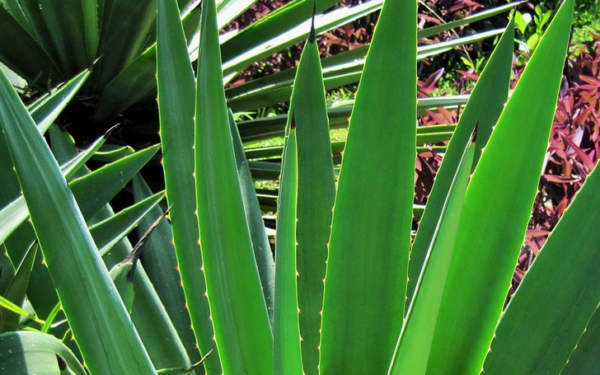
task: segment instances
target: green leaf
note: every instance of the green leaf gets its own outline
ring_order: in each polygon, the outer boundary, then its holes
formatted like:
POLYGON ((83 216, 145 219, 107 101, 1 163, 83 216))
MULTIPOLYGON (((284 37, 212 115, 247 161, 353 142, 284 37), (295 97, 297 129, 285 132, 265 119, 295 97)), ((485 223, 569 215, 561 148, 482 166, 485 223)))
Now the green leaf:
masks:
POLYGON ((153 90, 156 86, 156 82, 153 78, 156 68, 156 49, 155 46, 147 49, 107 83, 96 109, 93 120, 100 123, 109 121, 124 110, 143 99, 151 97, 153 90))
POLYGON ((61 70, 66 76, 70 76, 90 66, 95 58, 97 52, 99 39, 99 32, 97 12, 97 1, 66 0, 58 2, 50 0, 40 0, 41 14, 47 26, 50 37, 53 45, 44 45, 44 49, 56 49, 61 70))
POLYGON ((600 187, 600 173, 595 170, 587 179, 547 240, 513 297, 497 328, 494 340, 484 366, 486 374, 526 373, 531 374, 549 374, 560 373, 600 303, 600 290, 596 287, 600 281, 600 268, 597 261, 600 233, 594 224, 600 217, 600 197, 597 192, 600 187), (564 272, 565 260, 569 263, 570 272, 564 272), (533 315, 537 319, 529 319, 533 315))
POLYGON ((130 1, 106 0, 100 21, 101 37, 98 48, 98 55, 103 57, 98 63, 98 67, 94 71, 94 78, 98 92, 103 90, 112 80, 131 63, 148 47, 146 44, 155 24, 157 0, 141 1, 130 1))
MULTIPOLYGON (((269 39, 258 45, 255 45, 256 40, 248 40, 243 38, 249 34, 240 35, 230 39, 223 44, 223 50, 226 55, 229 47, 228 41, 242 39, 246 40, 246 45, 236 41, 234 49, 236 56, 231 59, 224 57, 223 70, 225 76, 246 68, 254 62, 301 41, 308 37, 309 23, 309 17, 305 17, 303 22, 283 24, 288 30, 284 33, 279 34, 273 29, 266 29, 269 33, 269 39), (249 46, 254 46, 251 50, 249 46)), ((345 7, 334 10, 321 16, 315 17, 315 26, 317 33, 343 26, 345 24, 380 9, 383 0, 373 0, 351 7, 345 7)), ((286 12, 287 8, 282 8, 277 12, 271 13, 270 17, 266 17, 243 31, 251 32, 254 25, 258 28, 270 22, 278 21, 271 26, 276 27, 282 16, 288 16, 292 14, 286 12)), ((303 18, 305 9, 309 9, 308 16, 312 10, 313 2, 304 0, 292 3, 287 7, 295 7, 294 17, 303 18)), ((332 0, 321 0, 316 2, 317 11, 322 11, 321 3, 328 3, 332 0)))
POLYGON ((311 18, 313 7, 313 1, 315 4, 316 12, 322 12, 337 3, 337 0, 320 0, 315 2, 312 0, 302 0, 293 2, 269 14, 268 16, 244 29, 244 31, 234 38, 223 44, 223 61, 227 61, 257 46, 266 42, 275 35, 280 35, 294 26, 311 18))
POLYGON ((26 29, 2 6, 0 6, 0 36, 0 59, 10 67, 16 73, 31 83, 41 72, 40 83, 43 90, 48 89, 47 82, 51 79, 56 80, 60 80, 64 79, 63 74, 58 67, 56 61, 52 59, 31 33, 26 29))
POLYGON ((63 344, 51 335, 34 332, 12 332, 0 334, 0 367, 6 373, 15 375, 44 374, 57 374, 84 375, 87 373, 72 352, 63 344))
MULTIPOLYGON (((473 169, 477 165, 481 152, 485 146, 502 110, 507 99, 512 66, 514 27, 511 22, 498 44, 469 99, 452 138, 441 167, 436 176, 432 190, 428 199, 424 215, 420 222, 411 252, 411 260, 409 264, 409 279, 407 295, 409 304, 413 296, 415 286, 430 248, 434 233, 438 227, 441 212, 455 174, 465 148, 470 140, 473 131, 477 123, 477 147, 474 157, 473 169)), ((417 144, 420 144, 419 139, 419 128, 417 132, 417 144)))
POLYGON ((31 118, 4 74, 0 72, 0 96, 4 104, 0 109, 0 125, 5 134, 14 164, 43 253, 70 324, 90 371, 102 373, 128 373, 153 374, 154 370, 109 277, 108 272, 102 263, 74 198, 57 164, 31 118), (139 365, 134 368, 130 366, 132 359, 139 365), (103 317, 91 320, 90 316, 103 317), (40 179, 44 180, 45 184, 39 184, 40 179), (106 359, 109 352, 111 361, 106 359))
POLYGON ((396 2, 385 2, 366 62, 354 109, 351 117, 348 138, 338 185, 338 190, 333 216, 327 273, 325 283, 320 368, 321 374, 384 374, 388 369, 399 333, 403 315, 412 213, 413 196, 417 105, 416 100, 416 61, 417 45, 416 2, 396 2), (402 23, 395 17, 403 14, 402 23))
POLYGON ((578 342, 567 362, 561 372, 562 375, 570 375, 591 374, 599 368, 600 364, 600 348, 597 344, 600 337, 600 314, 597 309, 578 342))
POLYGON ((97 161, 104 162, 113 162, 117 160, 121 159, 134 153, 135 151, 132 147, 128 146, 119 146, 112 144, 110 145, 106 145, 104 146, 94 154, 93 159, 97 161))
POLYGON ((216 347, 206 292, 206 288, 199 239, 198 221, 195 210, 196 204, 194 170, 194 113, 195 101, 194 86, 195 82, 187 51, 187 47, 177 8, 172 0, 160 0, 157 23, 157 77, 161 139, 166 190, 168 205, 172 206, 170 216, 177 219, 172 222, 173 238, 183 287, 192 324, 200 352, 204 355, 213 350, 204 363, 206 373, 210 375, 218 375, 222 373, 219 354, 216 347))
MULTIPOLYGON (((276 273, 275 306, 273 327, 274 345, 274 374, 280 374, 301 375, 303 371, 298 306, 297 277, 296 230, 298 183, 298 160, 296 140, 296 129, 289 127, 283 158, 283 163, 280 192, 277 210, 276 257, 276 273)), ((290 119, 292 125, 294 120, 290 119)))
POLYGON ((230 128, 232 135, 234 151, 246 217, 249 227, 253 249, 258 269, 265 301, 270 321, 272 321, 273 315, 274 294, 275 284, 275 266, 270 244, 266 234, 265 227, 254 184, 248 163, 245 157, 244 150, 235 122, 231 113, 229 113, 229 118, 230 128))
MULTIPOLYGON (((173 324, 192 363, 199 361, 200 357, 194 333, 190 328, 191 324, 188 308, 187 310, 184 292, 181 283, 173 241, 172 228, 168 221, 163 220, 146 241, 144 253, 141 261, 146 272, 166 310, 173 324)), ((150 197, 152 193, 139 173, 133 180, 133 194, 136 202, 142 201, 150 197)), ((137 231, 138 237, 142 237, 146 228, 150 227, 163 214, 163 210, 157 206, 143 219, 137 231)))
MULTIPOLYGON (((0 211, 0 243, 4 242, 8 236, 12 234, 28 217, 28 211, 23 196, 20 195, 0 211)), ((91 156, 95 150, 99 148, 104 142, 106 138, 101 138, 90 146, 87 150, 83 151, 79 155, 63 165, 61 168, 66 180, 68 180, 74 175, 91 156)), ((11 166, 12 162, 9 159, 11 166)))
MULTIPOLYGON (((292 68, 233 87, 226 90, 229 105, 235 112, 271 106, 288 100, 291 93, 297 68, 292 68)), ((361 76, 364 65, 364 58, 368 51, 368 45, 359 48, 322 59, 324 84, 327 90, 358 82, 361 76)), ((461 45, 470 44, 483 39, 495 37, 504 30, 500 29, 478 33, 474 35, 455 39, 430 45, 418 46, 417 62, 444 52, 461 45)))
POLYGON ((25 317, 29 319, 34 320, 36 319, 35 315, 30 314, 18 305, 14 303, 8 299, 2 296, 0 296, 0 307, 1 307, 7 311, 25 317))
POLYGON ((214 1, 208 1, 202 5, 201 37, 197 79, 195 153, 196 199, 202 256, 211 315, 224 374, 270 374, 273 370, 273 339, 244 211, 239 182, 237 174, 223 86, 220 50, 214 1))
POLYGON ((90 231, 99 250, 100 255, 103 256, 112 250, 112 248, 136 228, 144 217, 149 213, 152 208, 156 207, 164 197, 164 193, 157 193, 152 196, 144 200, 124 209, 117 214, 110 217, 90 227, 90 231))
POLYGON ((41 133, 44 134, 46 131, 83 85, 90 74, 90 70, 85 70, 60 87, 54 90, 50 93, 43 96, 30 105, 28 109, 32 118, 36 123, 41 133))
MULTIPOLYGON (((419 32, 419 38, 425 38, 430 37, 448 30, 456 28, 466 24, 471 24, 497 15, 513 8, 523 3, 525 1, 521 0, 481 11, 464 18, 454 21, 431 27, 424 29, 419 32)), ((520 22, 517 18, 517 24, 520 22)))
POLYGON ((83 177, 75 180, 70 185, 72 190, 78 201, 78 203, 83 215, 88 219, 90 218, 110 201, 118 192, 122 190, 125 186, 156 153, 159 148, 159 144, 139 151, 134 154, 102 167, 83 177))
POLYGON ((426 374, 427 364, 439 308, 443 295, 445 282, 451 262, 466 189, 468 184, 475 151, 476 139, 472 139, 466 145, 456 167, 457 171, 453 176, 448 187, 448 193, 443 197, 442 206, 439 211, 439 220, 435 225, 428 251, 428 258, 423 265, 423 270, 419 278, 416 282, 415 295, 407 309, 407 315, 394 357, 390 375, 411 374, 426 374))
MULTIPOLYGON (((155 368, 160 368, 178 366, 187 366, 191 364, 179 337, 169 317, 143 267, 139 263, 133 277, 133 281, 135 292, 131 316, 134 324, 150 357, 155 368)), ((132 247, 128 240, 124 238, 114 246, 112 250, 102 258, 108 269, 112 269, 132 252, 132 247)), ((105 206, 95 217, 99 220, 110 220, 114 215, 109 206, 105 206)), ((153 197, 139 205, 123 215, 130 216, 141 208, 148 208, 148 204, 153 205, 153 201, 162 197, 153 197)))
MULTIPOLYGON (((260 118, 253 120, 242 121, 237 124, 243 141, 246 142, 262 140, 283 135, 287 117, 287 115, 279 115, 277 116, 260 118)), ((455 96, 424 98, 418 99, 417 110, 418 117, 426 114, 426 109, 435 109, 439 107, 444 107, 448 109, 464 105, 467 101, 470 95, 459 95, 455 96)), ((354 103, 353 99, 328 108, 329 124, 331 129, 335 129, 348 127, 348 122, 354 103)))
POLYGON ((290 113, 292 126, 296 127, 298 177, 296 239, 296 250, 298 281, 298 301, 304 372, 309 375, 318 374, 321 319, 323 304, 323 291, 331 226, 332 212, 335 196, 335 181, 324 87, 314 27, 304 48, 298 69, 291 101, 290 113))
POLYGON ((546 151, 560 85, 570 28, 573 0, 566 0, 530 61, 504 109, 474 173, 467 191, 451 266, 445 288, 427 370, 432 373, 455 374, 467 374, 480 372, 502 310, 530 216, 546 151), (491 198, 490 191, 495 191, 491 198))
MULTIPOLYGON (((32 273, 33 263, 36 257, 38 245, 34 244, 28 251, 23 261, 16 270, 16 273, 9 286, 4 294, 4 298, 5 298, 13 303, 17 306, 22 306, 26 296, 26 293, 30 278, 32 273)), ((0 315, 0 332, 10 331, 19 329, 19 315, 14 313, 5 312, 0 315)))

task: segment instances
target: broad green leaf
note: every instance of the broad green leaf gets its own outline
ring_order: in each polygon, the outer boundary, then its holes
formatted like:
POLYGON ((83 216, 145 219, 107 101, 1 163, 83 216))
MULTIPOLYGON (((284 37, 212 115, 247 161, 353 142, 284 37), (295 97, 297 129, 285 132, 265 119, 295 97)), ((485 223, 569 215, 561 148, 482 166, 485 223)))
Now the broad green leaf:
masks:
POLYGON ((215 5, 212 0, 203 4, 196 98, 195 170, 197 211, 203 262, 208 297, 215 334, 224 374, 270 374, 273 370, 273 339, 244 211, 239 182, 237 174, 224 92, 215 5))
POLYGON ((397 1, 384 4, 365 66, 351 118, 348 137, 338 184, 338 191, 334 210, 324 296, 320 368, 321 374, 383 374, 388 370, 401 325, 405 301, 406 277, 412 220, 412 206, 413 196, 417 105, 416 100, 416 54, 417 48, 416 1, 401 2, 397 1))
MULTIPOLYGON (((115 215, 110 207, 102 199, 103 193, 93 191, 100 189, 117 191, 125 185, 154 154, 155 150, 148 149, 90 173, 86 170, 90 178, 84 178, 73 184, 81 194, 76 197, 84 213, 91 200, 102 209, 98 213, 94 210, 87 211, 95 216, 90 220, 98 224, 90 228, 91 233, 98 248, 108 269, 111 269, 131 252, 131 246, 124 236, 131 231, 140 220, 164 197, 160 194, 125 209, 115 215), (96 179, 95 184, 92 179, 96 179)), ((133 309, 132 320, 155 367, 186 365, 190 364, 179 338, 156 293, 141 265, 136 270, 133 280, 137 297, 133 301, 133 309)), ((71 157, 76 151, 71 138, 60 132, 58 137, 52 137, 51 141, 54 147, 63 149, 64 159, 71 157)), ((124 283, 132 289, 131 283, 124 283)), ((130 301, 127 310, 132 309, 130 301)), ((107 201, 111 195, 105 195, 107 201)))
POLYGON ((430 374, 474 374, 480 372, 502 310, 530 216, 532 206, 537 190, 557 100, 570 29, 573 1, 567 0, 562 6, 530 61, 504 109, 474 173, 467 191, 451 266, 445 288, 427 370, 430 374))
MULTIPOLYGON (((131 316, 133 322, 152 361, 155 368, 161 368, 177 366, 187 366, 191 365, 179 336, 146 273, 142 266, 138 264, 133 278, 135 293, 131 316)), ((125 238, 116 244, 110 252, 103 257, 107 269, 111 269, 131 253, 133 249, 128 240, 125 238)), ((109 220, 115 215, 108 204, 95 216, 100 220, 109 220)), ((150 201, 142 202, 138 206, 146 205, 156 198, 150 198, 150 201)))
POLYGON ((219 354, 213 339, 214 335, 206 292, 199 238, 198 222, 195 210, 196 204, 194 170, 194 76, 189 60, 186 43, 177 8, 172 0, 160 0, 157 23, 157 77, 161 139, 167 200, 171 207, 170 216, 179 219, 172 222, 173 238, 183 287, 192 324, 200 352, 205 355, 212 350, 211 354, 203 364, 208 375, 218 375, 222 373, 219 354))
POLYGON ((0 125, 5 135, 21 186, 44 256, 71 327, 91 372, 108 373, 153 374, 154 370, 127 313, 101 260, 73 196, 57 164, 31 118, 4 74, 0 72, 0 97, 4 104, 0 109, 0 125), (134 369, 130 365, 132 360, 138 364, 134 369), (45 184, 39 184, 40 178, 44 180, 45 184), (90 319, 91 315, 98 319, 90 319), (109 352, 110 360, 106 359, 109 352))
MULTIPOLYGON (((134 277, 146 241, 160 223, 164 218, 165 214, 163 214, 153 223, 149 227, 146 232, 142 234, 132 251, 121 261, 112 267, 110 271, 110 275, 130 315, 132 310, 135 297, 134 277)), ((162 193, 157 193, 155 197, 151 197, 130 207, 106 220, 112 222, 129 220, 134 221, 126 216, 134 216, 133 220, 141 221, 142 217, 147 215, 159 202, 163 197, 162 193), (146 210, 136 217, 132 213, 136 214, 143 206, 146 210), (149 203, 151 207, 144 207, 149 203), (128 211, 125 215, 123 211, 128 211)), ((130 228, 125 229, 128 232, 130 228)), ((99 226, 103 226, 102 222, 99 226)), ((135 222, 136 226, 139 223, 135 222)), ((110 226, 105 224, 104 226, 110 226)))
POLYGON ((11 6, 8 7, 10 11, 20 23, 37 41, 42 48, 44 48, 51 57, 54 62, 59 62, 58 51, 52 47, 53 44, 51 35, 38 0, 9 0, 3 2, 5 3, 9 1, 15 3, 11 6))
POLYGON ((137 152, 129 156, 112 163, 106 165, 83 177, 73 181, 70 186, 79 203, 79 206, 85 218, 90 218, 110 201, 118 192, 122 190, 125 186, 154 155, 159 150, 159 144, 137 152))
POLYGON ((32 374, 47 375, 54 374, 85 375, 86 372, 73 353, 62 343, 54 337, 48 334, 33 332, 12 332, 0 334, 0 367, 5 373, 13 375, 28 375, 32 374))
MULTIPOLYGON (((152 100, 155 94, 156 84, 155 76, 156 72, 156 43, 154 43, 133 60, 107 83, 99 102, 93 119, 98 122, 104 122, 108 121, 132 105, 141 101, 148 100, 152 100)), ((186 31, 186 35, 190 34, 187 29, 197 30, 199 18, 199 12, 188 12, 184 11, 182 22, 187 27, 186 31)))
MULTIPOLYGON (((12 234, 28 217, 28 211, 23 196, 20 195, 0 211, 0 243, 4 242, 8 236, 12 234)), ((70 180, 71 178, 91 156, 95 150, 99 148, 103 144, 106 139, 103 137, 94 143, 86 150, 79 154, 61 167, 61 169, 65 177, 65 179, 70 180)), ((9 160, 9 164, 12 165, 12 161, 9 160)))
MULTIPOLYGON (((139 152, 129 157, 101 168, 80 179, 72 181, 69 185, 73 192, 84 218, 88 221, 111 199, 116 195, 139 170, 153 156, 158 148, 154 147, 139 152)), ((40 255, 40 259, 36 261, 28 295, 39 316, 45 317, 56 304, 57 298, 47 269, 43 263, 40 255)), ((13 262, 18 264, 35 238, 32 226, 28 223, 20 227, 17 232, 7 239, 6 246, 9 255, 13 262)), ((28 212, 21 196, 15 203, 14 217, 9 222, 9 229, 17 226, 27 218, 28 212)), ((66 141, 69 137, 53 137, 54 144, 66 141)), ((71 174, 67 174, 66 179, 70 178, 71 174)))
MULTIPOLYGON (((450 124, 448 125, 436 125, 417 128, 417 150, 420 152, 428 151, 427 147, 421 147, 428 143, 448 141, 450 140, 456 128, 456 124, 450 124)), ((283 146, 266 146, 264 147, 252 147, 244 149, 247 160, 258 159, 278 159, 282 156, 283 146)), ((336 156, 340 156, 345 147, 345 141, 331 141, 331 150, 335 158, 336 156)), ((444 146, 433 146, 434 150, 440 147, 446 147, 444 146)))

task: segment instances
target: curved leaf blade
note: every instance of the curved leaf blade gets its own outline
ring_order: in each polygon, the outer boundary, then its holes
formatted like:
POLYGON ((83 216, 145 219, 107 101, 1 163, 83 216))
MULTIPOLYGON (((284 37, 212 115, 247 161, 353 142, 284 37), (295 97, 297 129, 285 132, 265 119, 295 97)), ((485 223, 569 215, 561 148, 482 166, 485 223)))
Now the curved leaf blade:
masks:
POLYGON ((31 118, 4 74, 0 72, 0 97, 4 103, 0 110, 0 125, 6 137, 29 211, 49 269, 74 334, 77 339, 88 366, 92 372, 153 374, 154 370, 127 313, 101 260, 75 200, 57 164, 31 118), (130 365, 133 358, 139 365, 132 369, 130 365), (39 178, 43 178, 46 184, 39 184, 39 178), (106 357, 107 351, 111 356, 110 362, 106 357))

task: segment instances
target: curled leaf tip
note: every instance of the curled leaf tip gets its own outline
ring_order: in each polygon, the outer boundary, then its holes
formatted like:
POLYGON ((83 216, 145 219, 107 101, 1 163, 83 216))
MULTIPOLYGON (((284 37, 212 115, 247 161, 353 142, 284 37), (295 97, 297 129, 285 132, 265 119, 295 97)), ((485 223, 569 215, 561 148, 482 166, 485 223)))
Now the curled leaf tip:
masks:
POLYGON ((90 71, 92 71, 94 67, 98 62, 100 60, 103 58, 104 54, 102 54, 96 58, 91 64, 88 69, 90 71))
POLYGON ((471 142, 474 143, 476 142, 478 128, 479 126, 479 121, 477 121, 471 136, 471 142))
POLYGON ((313 4, 313 9, 311 27, 310 34, 308 39, 309 43, 313 43, 316 39, 315 30, 314 22, 315 24, 316 5, 316 1, 314 1, 313 4))
POLYGON ((121 123, 117 123, 117 124, 108 129, 105 133, 103 137, 106 139, 111 135, 120 127, 121 123))

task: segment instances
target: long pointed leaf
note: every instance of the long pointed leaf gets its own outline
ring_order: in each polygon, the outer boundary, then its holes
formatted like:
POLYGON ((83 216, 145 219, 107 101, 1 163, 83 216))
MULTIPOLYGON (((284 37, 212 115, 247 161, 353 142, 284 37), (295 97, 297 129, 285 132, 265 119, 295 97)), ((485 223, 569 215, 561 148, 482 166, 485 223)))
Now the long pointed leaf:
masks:
POLYGON ((600 220, 600 172, 595 170, 588 178, 544 245, 510 303, 496 331, 494 340, 484 366, 487 374, 523 373, 532 374, 549 374, 560 373, 600 303, 600 264, 597 260, 600 240, 600 232, 595 224, 600 220), (571 272, 563 272, 567 260, 571 272), (533 315, 537 319, 529 319, 533 315))
MULTIPOLYGON (((200 360, 200 356, 193 331, 189 329, 191 325, 189 314, 186 304, 184 292, 181 286, 181 279, 178 269, 177 260, 173 243, 172 226, 164 219, 145 242, 145 249, 141 261, 147 274, 170 317, 177 332, 187 352, 191 362, 195 363, 200 360)), ((153 195, 140 174, 133 178, 133 193, 136 201, 141 201, 153 195)), ((163 210, 157 206, 142 222, 138 230, 138 237, 142 236, 147 228, 151 226, 163 214, 163 210)))
POLYGON ((298 159, 296 143, 296 132, 295 128, 290 128, 286 143, 283 163, 279 201, 277 214, 276 255, 276 281, 274 322, 273 326, 274 336, 274 375, 298 375, 303 374, 299 319, 298 306, 296 259, 296 210, 298 190, 298 159))
POLYGON ((4 74, 0 72, 0 94, 3 104, 0 110, 0 125, 5 133, 11 154, 40 244, 47 264, 73 331, 90 370, 99 373, 126 373, 153 374, 154 370, 127 313, 101 260, 73 196, 57 164, 31 118, 4 74), (133 359, 138 364, 133 368, 129 365, 133 359), (46 184, 38 184, 41 177, 46 184), (110 352, 110 361, 106 356, 110 352))
POLYGON ((273 316, 273 312, 275 281, 275 265, 270 245, 268 240, 262 215, 257 197, 255 188, 248 162, 245 157, 243 146, 235 122, 231 113, 229 111, 229 121, 233 142, 237 168, 245 211, 246 217, 249 227, 251 238, 264 296, 270 320, 272 321, 273 316))
POLYGON ((570 30, 573 1, 567 0, 560 9, 532 57, 503 112, 474 173, 465 198, 455 250, 441 306, 427 371, 432 374, 468 374, 480 372, 502 310, 530 216, 531 209, 537 190, 555 109, 570 30))
POLYGON ((474 158, 475 166, 483 149, 489 138, 493 127, 496 123, 507 99, 512 65, 512 57, 514 33, 514 24, 512 21, 498 44, 468 101, 466 107, 459 120, 459 124, 453 134, 450 146, 444 156, 443 163, 437 175, 422 219, 419 224, 416 237, 411 252, 411 259, 409 265, 408 304, 412 298, 415 286, 421 272, 424 261, 437 224, 449 186, 457 170, 457 166, 465 146, 469 141, 470 136, 477 123, 477 142, 478 146, 474 158))
POLYGON ((333 218, 327 273, 325 281, 320 368, 321 374, 383 374, 388 369, 401 326, 405 299, 406 277, 412 220, 413 183, 416 152, 416 57, 417 46, 416 1, 387 1, 384 5, 366 63, 351 119, 346 149, 344 154, 333 218), (402 22, 398 22, 397 15, 402 15, 402 22))
POLYGON ((296 77, 296 84, 292 95, 290 112, 296 128, 298 177, 296 240, 297 245, 298 300, 304 369, 305 374, 313 375, 318 373, 321 318, 321 313, 323 306, 323 292, 332 216, 332 210, 335 198, 335 182, 325 96, 318 49, 313 25, 310 36, 305 45, 296 77))
POLYGON ((198 222, 195 213, 194 146, 194 75, 189 61, 186 43, 177 8, 174 0, 160 0, 157 24, 157 76, 161 138, 167 199, 171 209, 172 224, 173 237, 179 269, 190 317, 200 352, 205 355, 212 350, 211 354, 204 363, 207 374, 218 375, 222 373, 219 355, 213 339, 214 335, 206 292, 199 238, 198 222))
POLYGON ((198 70, 196 102, 195 167, 198 223, 200 230, 200 241, 210 309, 224 374, 270 374, 273 370, 272 335, 244 212, 239 182, 236 169, 223 84, 215 4, 210 0, 202 5, 201 37, 198 70))

